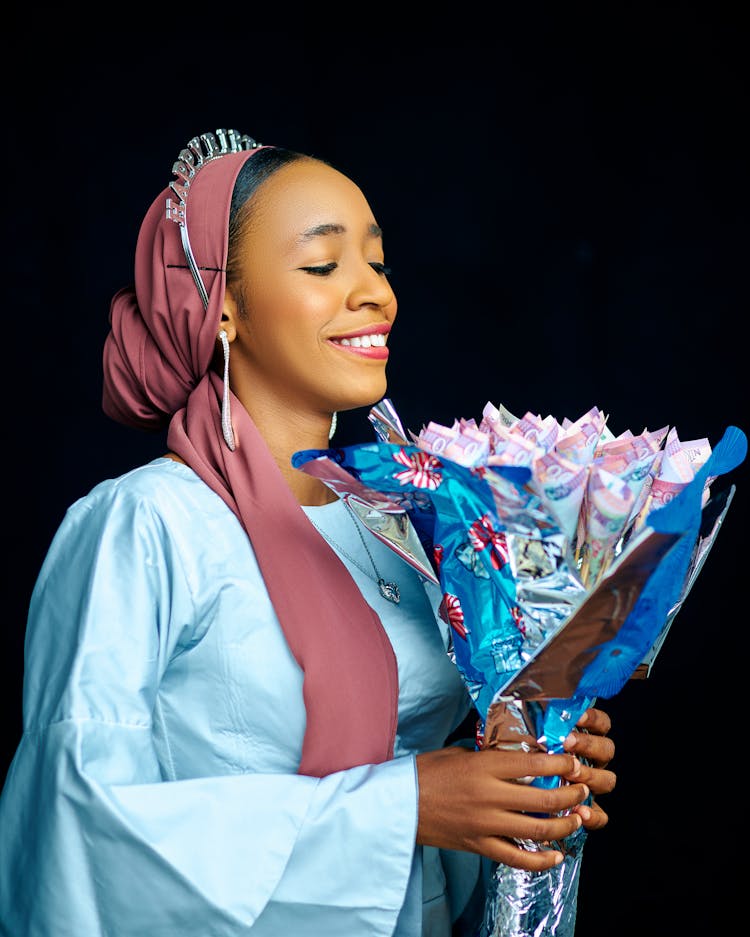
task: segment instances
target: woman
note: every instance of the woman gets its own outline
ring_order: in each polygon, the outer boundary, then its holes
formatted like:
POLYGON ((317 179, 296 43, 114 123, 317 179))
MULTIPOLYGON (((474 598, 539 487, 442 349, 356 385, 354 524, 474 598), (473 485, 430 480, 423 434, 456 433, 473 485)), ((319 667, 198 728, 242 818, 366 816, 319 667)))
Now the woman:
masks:
POLYGON ((546 869, 562 859, 556 850, 523 851, 512 839, 559 840, 581 826, 600 828, 608 818, 588 796, 613 789, 609 719, 592 709, 561 755, 472 750, 445 742, 472 707, 447 651, 447 636, 436 612, 440 594, 368 531, 323 482, 290 466, 294 451, 326 447, 336 411, 372 405, 382 398, 396 301, 384 265, 382 234, 363 194, 351 180, 323 161, 267 146, 231 130, 192 139, 173 166, 176 179, 153 203, 142 225, 136 250, 135 287, 115 294, 104 354, 104 409, 113 418, 145 430, 168 424, 168 454, 119 478, 105 481, 71 507, 50 547, 32 597, 27 632, 23 735, 0 801, 0 921, 13 937, 128 935, 447 935, 466 926, 481 894, 480 857, 519 868, 546 869), (571 782, 552 791, 517 783, 520 778, 558 775, 571 782))

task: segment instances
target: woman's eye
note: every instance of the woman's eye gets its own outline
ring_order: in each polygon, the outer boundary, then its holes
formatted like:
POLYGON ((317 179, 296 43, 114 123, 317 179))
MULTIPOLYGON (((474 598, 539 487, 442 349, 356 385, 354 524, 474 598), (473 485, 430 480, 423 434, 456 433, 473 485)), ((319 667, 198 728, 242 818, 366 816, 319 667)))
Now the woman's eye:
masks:
POLYGON ((301 268, 304 271, 317 276, 326 276, 335 270, 337 265, 334 261, 326 264, 321 265, 305 266, 301 268))
MULTIPOLYGON (((316 276, 327 276, 337 269, 338 265, 336 262, 330 262, 326 264, 304 266, 300 268, 303 271, 316 276)), ((385 276, 389 276, 391 272, 390 268, 383 263, 379 262, 371 262, 370 265, 373 270, 380 275, 385 276)))

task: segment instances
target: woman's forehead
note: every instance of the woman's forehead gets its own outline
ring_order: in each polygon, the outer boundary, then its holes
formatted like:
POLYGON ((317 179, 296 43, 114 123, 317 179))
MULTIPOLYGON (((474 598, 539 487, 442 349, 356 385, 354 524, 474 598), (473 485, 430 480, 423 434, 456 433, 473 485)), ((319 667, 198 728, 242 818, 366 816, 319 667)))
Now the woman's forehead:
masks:
POLYGON ((253 213, 267 237, 278 237, 292 246, 302 246, 315 237, 332 235, 381 236, 370 206, 361 190, 349 177, 324 163, 306 159, 285 165, 265 181, 256 194, 256 202, 253 213))

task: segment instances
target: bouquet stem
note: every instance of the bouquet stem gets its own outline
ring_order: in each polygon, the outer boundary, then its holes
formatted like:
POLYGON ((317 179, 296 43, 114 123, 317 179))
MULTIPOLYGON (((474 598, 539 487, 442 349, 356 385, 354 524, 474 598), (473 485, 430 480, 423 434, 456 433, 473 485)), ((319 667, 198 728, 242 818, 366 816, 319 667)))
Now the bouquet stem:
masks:
MULTIPOLYGON (((553 845, 562 849, 564 856, 563 862, 554 868, 539 872, 516 869, 503 865, 496 866, 488 885, 484 916, 478 937, 573 937, 575 929, 582 853, 587 834, 582 826, 563 841, 553 845)), ((528 843, 528 849, 541 848, 538 844, 528 843)))

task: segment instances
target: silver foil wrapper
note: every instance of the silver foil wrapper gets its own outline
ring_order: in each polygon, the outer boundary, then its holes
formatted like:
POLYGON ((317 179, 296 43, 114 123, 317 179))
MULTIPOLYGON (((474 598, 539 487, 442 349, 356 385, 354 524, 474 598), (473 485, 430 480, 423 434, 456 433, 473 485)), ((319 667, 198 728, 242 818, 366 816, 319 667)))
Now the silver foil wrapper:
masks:
MULTIPOLYGON (((586 830, 582 827, 563 840, 543 844, 528 840, 515 840, 517 844, 527 850, 555 849, 563 852, 563 862, 554 868, 540 872, 517 869, 503 865, 496 866, 488 883, 484 915, 478 937, 573 937, 576 920, 578 887, 586 830)), ((498 698, 489 708, 482 747, 507 750, 546 751, 546 746, 539 736, 540 726, 543 721, 545 705, 543 701, 520 701, 498 698)), ((526 778, 521 780, 530 784, 534 779, 526 778)))
MULTIPOLYGON (((534 872, 502 866, 497 867, 491 880, 479 937, 541 937, 548 934, 557 937, 572 937, 575 931, 578 889, 583 848, 587 833, 582 826, 562 843, 554 845, 564 847, 564 859, 560 865, 542 872, 534 872)), ((528 843, 529 848, 541 848, 536 844, 528 843)))

